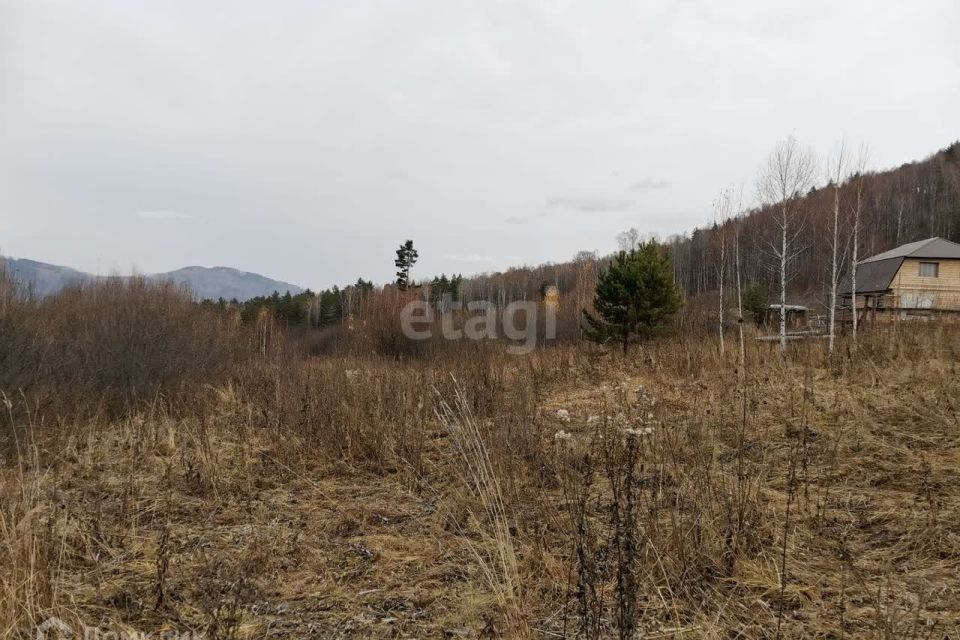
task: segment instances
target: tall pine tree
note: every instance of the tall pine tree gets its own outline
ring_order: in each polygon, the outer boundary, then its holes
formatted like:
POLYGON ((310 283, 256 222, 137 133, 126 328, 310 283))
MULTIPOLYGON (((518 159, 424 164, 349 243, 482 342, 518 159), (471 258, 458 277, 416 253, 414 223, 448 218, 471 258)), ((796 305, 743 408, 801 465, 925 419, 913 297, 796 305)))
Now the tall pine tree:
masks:
POLYGON ((410 276, 410 270, 415 263, 418 257, 418 251, 414 248, 412 240, 406 240, 396 252, 397 256, 395 263, 397 270, 396 274, 397 278, 396 283, 400 290, 405 290, 411 285, 410 276))
POLYGON ((668 257, 657 243, 651 240, 628 251, 620 251, 615 257, 610 267, 599 275, 595 294, 594 305, 599 317, 584 313, 587 326, 585 333, 592 340, 603 343, 613 340, 620 342, 625 354, 633 337, 644 339, 649 338, 668 324, 681 306, 681 296, 679 288, 675 282, 668 257))

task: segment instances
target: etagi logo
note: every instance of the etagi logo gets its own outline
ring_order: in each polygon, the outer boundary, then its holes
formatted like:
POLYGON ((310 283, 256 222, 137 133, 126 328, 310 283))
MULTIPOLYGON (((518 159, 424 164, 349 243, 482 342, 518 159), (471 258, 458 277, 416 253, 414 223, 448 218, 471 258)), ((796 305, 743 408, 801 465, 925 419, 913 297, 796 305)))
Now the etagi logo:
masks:
MULTIPOLYGON (((453 301, 446 295, 440 304, 441 334, 445 340, 459 340, 464 338, 472 340, 497 339, 501 328, 504 336, 513 343, 507 347, 508 353, 519 355, 529 354, 536 347, 539 327, 539 311, 544 308, 544 339, 551 340, 556 338, 556 308, 555 296, 548 295, 543 304, 532 301, 516 301, 506 305, 500 313, 495 304, 485 300, 472 301, 466 304, 466 314, 454 312, 464 310, 463 302, 453 301), (458 318, 463 320, 462 327, 456 325, 458 318)), ((404 336, 412 340, 426 340, 432 338, 435 324, 435 310, 426 300, 415 300, 406 304, 401 311, 401 329, 404 336)))
POLYGON ((130 631, 111 631, 82 625, 82 635, 76 634, 71 626, 58 617, 51 617, 37 626, 35 640, 62 640, 75 638, 85 640, 203 640, 205 636, 201 633, 172 631, 159 633, 130 631))

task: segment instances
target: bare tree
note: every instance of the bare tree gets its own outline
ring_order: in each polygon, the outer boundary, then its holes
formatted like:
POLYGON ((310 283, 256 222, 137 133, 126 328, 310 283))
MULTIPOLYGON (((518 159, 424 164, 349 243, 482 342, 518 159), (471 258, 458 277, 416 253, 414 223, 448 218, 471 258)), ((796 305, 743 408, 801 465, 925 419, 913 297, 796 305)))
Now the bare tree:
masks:
POLYGON ((717 273, 719 300, 718 314, 719 330, 719 348, 721 356, 725 353, 725 338, 724 334, 725 318, 725 301, 724 288, 726 277, 728 233, 729 229, 728 223, 732 212, 732 198, 730 190, 724 190, 714 202, 714 227, 718 245, 717 273))
POLYGON ((641 240, 641 233, 634 227, 631 228, 618 234, 617 240, 620 250, 629 252, 636 248, 641 240))
POLYGON ((803 250, 795 245, 803 229, 800 200, 811 186, 816 167, 816 161, 812 150, 801 149, 795 137, 791 136, 776 145, 758 179, 758 194, 764 202, 774 208, 774 218, 779 241, 771 241, 771 248, 779 266, 780 294, 780 356, 785 358, 787 337, 786 328, 786 294, 791 264, 803 250))
POLYGON ((896 234, 895 245, 899 246, 901 242, 900 240, 901 236, 903 218, 904 208, 904 199, 902 195, 898 195, 896 199, 898 207, 896 234))
POLYGON ((574 257, 573 262, 576 269, 576 278, 575 282, 576 302, 575 314, 578 337, 582 339, 584 335, 582 319, 584 312, 590 309, 592 295, 596 285, 598 255, 596 251, 579 251, 574 257))
POLYGON ((734 240, 735 267, 738 316, 738 329, 740 362, 741 376, 745 375, 745 362, 746 358, 744 328, 744 319, 742 289, 740 251, 740 240, 743 211, 743 186, 741 182, 740 193, 735 213, 736 219, 734 231, 735 235, 734 240))
POLYGON ((839 251, 840 233, 840 205, 841 187, 847 176, 846 142, 842 140, 834 156, 828 162, 827 171, 828 177, 833 185, 833 197, 831 255, 830 300, 828 348, 829 354, 833 353, 835 344, 837 296, 840 274, 840 258, 839 251))
POLYGON ((852 330, 852 339, 855 347, 857 343, 859 312, 857 298, 857 285, 856 276, 859 255, 860 231, 860 223, 863 211, 864 195, 864 176, 869 156, 869 151, 865 144, 861 144, 856 162, 855 179, 855 201, 852 219, 851 284, 852 330))

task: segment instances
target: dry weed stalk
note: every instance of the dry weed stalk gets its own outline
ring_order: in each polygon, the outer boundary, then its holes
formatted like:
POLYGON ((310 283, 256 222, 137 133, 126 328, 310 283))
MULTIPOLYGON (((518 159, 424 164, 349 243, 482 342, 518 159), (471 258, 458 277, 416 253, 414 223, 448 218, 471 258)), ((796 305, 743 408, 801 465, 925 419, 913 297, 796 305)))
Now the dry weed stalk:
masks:
POLYGON ((468 544, 513 633, 518 637, 525 637, 529 635, 523 608, 519 565, 515 548, 512 523, 505 504, 499 480, 487 446, 464 390, 454 379, 453 404, 440 397, 436 409, 436 416, 449 434, 463 464, 461 478, 479 500, 483 511, 471 514, 478 523, 487 527, 485 534, 493 546, 494 560, 489 559, 487 552, 466 538, 468 544))

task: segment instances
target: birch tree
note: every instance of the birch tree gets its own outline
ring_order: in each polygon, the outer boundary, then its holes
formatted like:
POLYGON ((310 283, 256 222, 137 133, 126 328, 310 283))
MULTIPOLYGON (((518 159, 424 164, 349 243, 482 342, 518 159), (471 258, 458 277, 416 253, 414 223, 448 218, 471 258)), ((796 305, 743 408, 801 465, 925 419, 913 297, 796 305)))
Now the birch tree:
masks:
POLYGON ((863 210, 864 196, 864 175, 869 156, 868 148, 861 143, 856 163, 855 198, 852 219, 851 282, 852 330, 852 341, 856 347, 858 336, 858 326, 859 314, 857 298, 857 269, 859 257, 860 225, 863 210))
POLYGON ((745 373, 745 344, 743 303, 741 277, 740 250, 740 220, 738 219, 735 230, 734 246, 735 260, 736 290, 737 299, 738 317, 739 357, 741 371, 745 373))
POLYGON ((740 194, 735 214, 736 218, 734 229, 734 264, 736 280, 736 292, 737 298, 738 320, 739 351, 741 375, 745 375, 745 365, 746 355, 745 350, 744 317, 740 254, 740 244, 741 228, 743 221, 743 184, 741 183, 740 190, 740 194))
POLYGON ((840 264, 841 257, 839 249, 840 237, 841 186, 847 177, 847 162, 845 141, 841 141, 835 156, 829 160, 827 169, 828 177, 833 185, 833 199, 832 222, 830 294, 828 352, 832 355, 835 345, 837 296, 841 269, 840 264))
POLYGON ((803 229, 801 199, 811 186, 816 167, 816 161, 812 150, 802 149, 794 137, 790 136, 776 145, 758 179, 758 194, 763 201, 774 209, 773 216, 778 237, 769 243, 778 267, 780 288, 780 326, 779 330, 781 358, 785 358, 787 338, 786 327, 786 295, 792 263, 803 250, 796 244, 803 229))
POLYGON ((631 228, 618 234, 617 239, 618 246, 621 251, 631 251, 635 249, 639 243, 641 234, 635 227, 631 227, 631 228))
POLYGON ((725 353, 725 338, 724 334, 725 318, 725 293, 724 289, 726 277, 728 233, 728 224, 732 210, 732 199, 730 190, 724 190, 714 203, 714 226, 718 244, 718 252, 717 271, 719 300, 718 311, 719 349, 721 356, 725 353))

